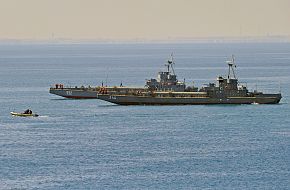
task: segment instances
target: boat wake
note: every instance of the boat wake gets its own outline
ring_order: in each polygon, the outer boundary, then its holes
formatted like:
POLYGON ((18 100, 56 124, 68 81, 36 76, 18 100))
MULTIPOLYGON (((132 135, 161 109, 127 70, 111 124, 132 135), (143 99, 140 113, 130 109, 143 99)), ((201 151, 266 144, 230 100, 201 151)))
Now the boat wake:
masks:
POLYGON ((253 102, 252 105, 259 105, 259 103, 253 102))
POLYGON ((42 116, 38 116, 38 118, 49 118, 51 116, 44 115, 40 115, 42 116))

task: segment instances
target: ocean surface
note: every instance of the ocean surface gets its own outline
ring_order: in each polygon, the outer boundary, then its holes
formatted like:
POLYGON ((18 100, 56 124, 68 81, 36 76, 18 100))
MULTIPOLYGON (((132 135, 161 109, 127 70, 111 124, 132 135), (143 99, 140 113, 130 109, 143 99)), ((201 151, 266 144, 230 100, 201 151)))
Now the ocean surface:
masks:
POLYGON ((284 43, 68 43, 47 43, 1 42, 0 47, 0 182, 0 189, 162 189, 290 189, 290 43, 284 43), (216 105, 176 106, 119 106, 99 100, 69 100, 48 93, 49 87, 57 83, 61 83, 67 86, 88 85, 94 86, 104 84, 110 85, 141 86, 145 85, 145 80, 156 77, 158 71, 165 69, 164 63, 173 51, 175 59, 175 71, 180 81, 185 79, 188 85, 194 84, 199 87, 207 83, 216 81, 217 75, 227 75, 227 66, 225 62, 234 54, 236 58, 237 69, 236 73, 241 82, 251 90, 257 89, 266 92, 278 93, 281 89, 283 98, 278 105, 216 105), (10 116, 11 111, 20 112, 28 108, 39 114, 39 118, 23 118, 10 116))

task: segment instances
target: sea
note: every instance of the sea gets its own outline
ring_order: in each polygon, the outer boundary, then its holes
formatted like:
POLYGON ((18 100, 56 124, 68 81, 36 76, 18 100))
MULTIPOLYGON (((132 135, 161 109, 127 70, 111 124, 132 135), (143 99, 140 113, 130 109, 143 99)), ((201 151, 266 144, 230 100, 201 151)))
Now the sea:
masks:
POLYGON ((0 189, 124 189, 227 189, 290 189, 290 43, 259 42, 229 43, 142 42, 16 42, 2 41, 0 47, 0 189), (268 93, 282 93, 283 98, 279 104, 267 105, 196 105, 174 106, 121 106, 95 99, 87 100, 66 99, 49 93, 49 87, 59 83, 68 86, 98 86, 102 84, 110 86, 144 86, 146 79, 156 78, 158 72, 166 69, 165 63, 173 52, 174 58, 174 68, 179 80, 200 87, 215 81, 217 77, 227 75, 228 69, 226 62, 234 55, 236 64, 235 72, 241 84, 246 85, 250 91, 256 90, 268 93), (29 108, 41 116, 28 118, 11 116, 10 111, 21 112, 29 108))

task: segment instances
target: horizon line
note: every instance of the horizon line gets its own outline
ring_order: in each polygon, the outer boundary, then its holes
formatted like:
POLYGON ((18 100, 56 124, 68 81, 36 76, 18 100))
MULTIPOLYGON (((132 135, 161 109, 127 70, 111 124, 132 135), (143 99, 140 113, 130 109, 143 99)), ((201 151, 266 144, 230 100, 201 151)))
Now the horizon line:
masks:
POLYGON ((32 42, 39 43, 43 42, 48 43, 60 43, 62 42, 67 43, 71 42, 72 43, 79 43, 77 42, 84 43, 125 43, 176 43, 217 43, 240 43, 245 42, 243 43, 259 42, 263 43, 272 42, 279 42, 290 43, 290 35, 274 35, 272 36, 254 36, 232 37, 197 37, 193 38, 179 37, 171 37, 160 39, 137 38, 124 39, 106 38, 0 38, 0 43, 7 42, 32 42))

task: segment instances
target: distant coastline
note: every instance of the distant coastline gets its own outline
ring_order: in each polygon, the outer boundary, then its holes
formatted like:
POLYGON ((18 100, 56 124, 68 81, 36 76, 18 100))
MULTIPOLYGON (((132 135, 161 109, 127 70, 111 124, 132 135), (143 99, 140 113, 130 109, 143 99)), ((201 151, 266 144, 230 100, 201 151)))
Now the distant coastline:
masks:
POLYGON ((290 43, 290 36, 248 36, 244 37, 214 37, 194 38, 170 37, 162 39, 149 39, 143 38, 121 39, 81 39, 61 38, 54 38, 46 39, 42 38, 32 39, 0 39, 0 43, 290 43))

